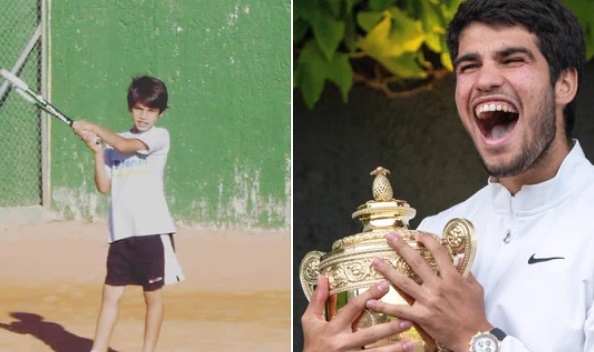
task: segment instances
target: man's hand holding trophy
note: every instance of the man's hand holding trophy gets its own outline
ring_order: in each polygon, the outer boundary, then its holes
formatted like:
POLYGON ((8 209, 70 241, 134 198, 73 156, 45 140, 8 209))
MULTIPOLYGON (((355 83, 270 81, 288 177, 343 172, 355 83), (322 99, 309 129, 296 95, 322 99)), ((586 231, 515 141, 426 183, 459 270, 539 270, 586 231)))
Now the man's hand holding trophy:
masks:
MULTIPOLYGON (((351 340, 367 349, 391 344, 397 341, 413 346, 412 351, 424 352, 447 351, 440 343, 455 344, 447 340, 448 336, 433 336, 432 324, 440 325, 449 323, 442 321, 431 322, 432 317, 428 316, 418 321, 425 306, 435 304, 436 300, 423 289, 424 285, 434 286, 439 285, 442 277, 455 280, 466 281, 476 252, 476 240, 472 224, 464 219, 452 219, 446 224, 440 236, 409 229, 409 222, 417 213, 406 201, 393 199, 393 191, 387 176, 389 170, 379 167, 370 173, 375 176, 372 187, 373 199, 359 206, 351 217, 361 222, 363 228, 361 232, 335 241, 330 252, 312 251, 306 254, 300 265, 300 280, 305 294, 311 303, 302 319, 319 319, 320 324, 307 324, 313 328, 325 329, 330 325, 323 322, 336 320, 337 331, 330 331, 316 336, 335 336, 342 333, 351 334, 351 340), (374 328, 374 333, 367 333, 365 327, 382 326, 374 328), (416 321, 410 320, 411 310, 415 312, 416 321), (389 337, 378 339, 374 334, 381 334, 389 337)), ((438 309, 448 310, 448 305, 457 305, 465 303, 454 299, 444 303, 438 309)), ((450 285, 448 289, 455 289, 464 285, 450 285)), ((430 307, 428 313, 437 307, 430 307)))

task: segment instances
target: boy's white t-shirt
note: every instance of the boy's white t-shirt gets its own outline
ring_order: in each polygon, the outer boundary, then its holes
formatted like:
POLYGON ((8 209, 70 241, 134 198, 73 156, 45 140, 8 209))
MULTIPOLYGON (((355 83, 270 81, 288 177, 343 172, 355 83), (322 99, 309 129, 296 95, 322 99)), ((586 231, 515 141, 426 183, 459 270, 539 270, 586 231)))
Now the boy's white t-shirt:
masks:
POLYGON ((121 137, 138 139, 146 144, 149 149, 130 153, 120 153, 110 146, 106 146, 105 155, 106 168, 111 179, 111 190, 109 220, 109 243, 129 237, 174 233, 175 227, 169 211, 164 192, 163 176, 170 145, 169 132, 165 128, 153 127, 149 130, 139 133, 133 133, 129 131, 119 133, 121 137))

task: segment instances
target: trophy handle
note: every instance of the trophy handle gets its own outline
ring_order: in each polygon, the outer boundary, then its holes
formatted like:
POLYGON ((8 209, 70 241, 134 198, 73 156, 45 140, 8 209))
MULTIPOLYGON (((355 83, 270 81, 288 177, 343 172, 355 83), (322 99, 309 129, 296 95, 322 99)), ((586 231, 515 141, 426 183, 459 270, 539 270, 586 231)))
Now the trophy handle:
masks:
POLYGON ((471 222, 465 219, 458 218, 454 218, 446 224, 442 233, 442 240, 445 246, 449 248, 454 260, 453 262, 456 267, 463 277, 466 277, 470 271, 470 267, 476 254, 477 244, 474 227, 471 222))
POLYGON ((320 263, 321 257, 326 253, 319 251, 309 251, 302 260, 300 266, 299 272, 301 285, 306 297, 309 301, 312 295, 314 290, 317 283, 317 279, 320 272, 320 263))

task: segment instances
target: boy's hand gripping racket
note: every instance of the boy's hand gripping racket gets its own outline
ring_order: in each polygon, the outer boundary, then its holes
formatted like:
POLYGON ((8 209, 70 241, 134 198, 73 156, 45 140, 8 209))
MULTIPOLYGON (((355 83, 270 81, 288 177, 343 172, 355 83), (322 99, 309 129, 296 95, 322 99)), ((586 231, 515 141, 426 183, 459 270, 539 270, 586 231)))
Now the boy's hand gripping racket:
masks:
MULTIPOLYGON (((0 75, 10 83, 15 88, 16 92, 24 98, 28 102, 33 104, 72 128, 74 120, 64 114, 57 109, 50 103, 40 95, 31 90, 25 82, 9 71, 3 68, 0 71, 0 75)), ((101 139, 97 138, 95 144, 101 143, 101 139)))

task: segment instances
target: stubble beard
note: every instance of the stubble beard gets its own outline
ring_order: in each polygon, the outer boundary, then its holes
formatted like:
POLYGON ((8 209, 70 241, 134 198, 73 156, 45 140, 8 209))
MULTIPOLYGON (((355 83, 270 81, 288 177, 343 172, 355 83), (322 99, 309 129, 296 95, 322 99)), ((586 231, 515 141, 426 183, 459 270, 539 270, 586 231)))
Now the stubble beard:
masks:
POLYGON ((548 93, 539 106, 528 128, 533 131, 533 136, 532 140, 524 139, 520 152, 511 161, 495 164, 488 164, 482 156, 480 158, 482 163, 489 175, 496 178, 503 178, 516 176, 538 166, 546 156, 555 137, 557 132, 555 109, 555 105, 552 97, 548 93))

